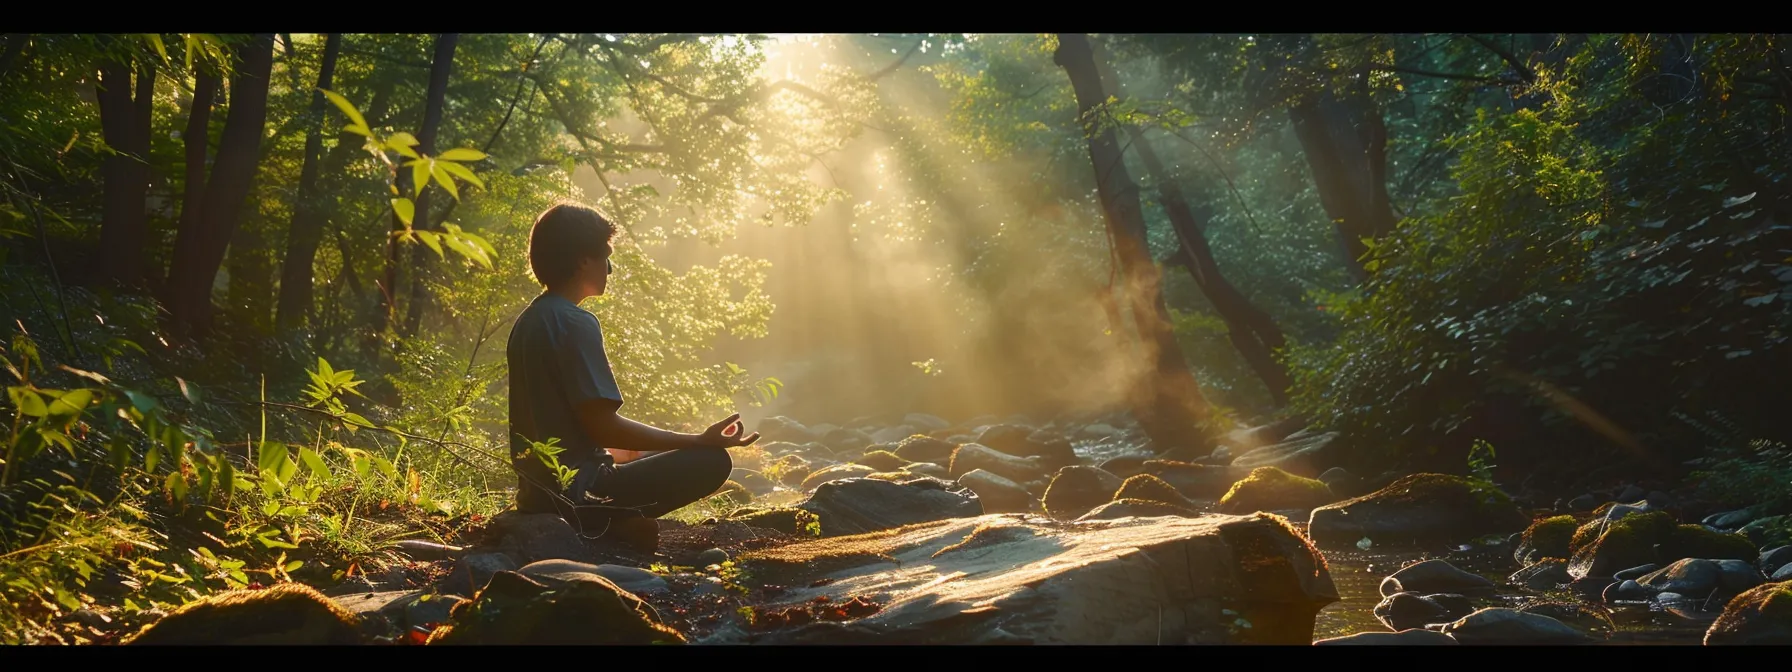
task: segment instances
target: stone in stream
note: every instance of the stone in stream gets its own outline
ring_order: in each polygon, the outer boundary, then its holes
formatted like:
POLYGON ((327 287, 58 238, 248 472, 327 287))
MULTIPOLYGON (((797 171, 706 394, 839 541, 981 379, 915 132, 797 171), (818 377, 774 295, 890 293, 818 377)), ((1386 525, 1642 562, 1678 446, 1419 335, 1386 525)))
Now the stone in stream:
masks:
POLYGON ((847 479, 862 478, 877 471, 870 467, 854 464, 841 464, 814 471, 802 482, 801 489, 805 491, 814 491, 822 485, 830 482, 847 479))
POLYGON ((1703 641, 1707 645, 1792 645, 1792 582, 1777 582, 1760 585, 1731 599, 1708 630, 1703 641))
POLYGON ((1771 575, 1779 569, 1788 565, 1792 565, 1792 545, 1763 550, 1758 559, 1758 567, 1763 573, 1771 575))
POLYGON ((599 574, 571 576, 553 586, 514 572, 500 572, 473 600, 459 605, 452 610, 453 623, 431 633, 429 644, 564 645, 609 644, 684 644, 684 636, 662 624, 655 609, 599 574))
POLYGON ((1660 565, 1651 563, 1616 572, 1611 578, 1616 581, 1635 580, 1654 572, 1661 568, 1660 565))
POLYGON ((1031 510, 1035 501, 1023 486, 1011 480, 982 469, 976 469, 964 474, 957 479, 957 483, 975 493, 982 505, 982 512, 987 513, 1025 513, 1031 510))
POLYGON ((1440 631, 1467 645, 1546 645, 1591 643, 1595 639, 1580 630, 1547 616, 1506 608, 1484 608, 1443 626, 1440 631))
POLYGON ((1051 470, 1076 464, 1078 459, 1070 442, 1045 432, 1037 431, 1025 426, 1012 424, 991 426, 979 434, 976 444, 1016 457, 1034 457, 1046 469, 1051 470))
POLYGON ((1508 578, 1508 583, 1539 591, 1551 590, 1572 580, 1566 569, 1566 560, 1559 558, 1547 558, 1517 571, 1508 578))
POLYGON ((882 444, 887 443, 894 443, 914 434, 918 429, 909 425, 900 425, 881 429, 870 433, 870 437, 873 442, 882 444))
POLYGON ((1618 628, 1612 618, 1610 610, 1594 605, 1552 600, 1528 603, 1517 610, 1521 612, 1549 617, 1575 628, 1594 638, 1607 638, 1618 628))
POLYGON ((1758 518, 1742 526, 1736 531, 1743 535, 1760 547, 1773 547, 1792 544, 1792 514, 1758 518))
POLYGON ((1636 485, 1632 484, 1627 486, 1614 498, 1618 501, 1625 502, 1632 502, 1644 499, 1646 497, 1647 491, 1636 485))
POLYGON ((1479 487, 1462 477, 1439 474, 1416 474, 1401 478, 1374 493, 1314 509, 1309 519, 1308 534, 1320 544, 1355 543, 1366 536, 1378 544, 1433 541, 1464 541, 1495 533, 1507 533, 1523 528, 1529 520, 1505 494, 1494 488, 1479 487))
POLYGON ((739 561, 746 575, 764 583, 796 587, 756 609, 755 627, 766 635, 726 629, 705 642, 865 644, 1160 644, 1223 643, 1310 644, 1317 610, 1339 599, 1321 555, 1282 518, 1267 515, 1146 518, 1064 524, 1041 516, 996 514, 915 525, 881 533, 822 540, 749 553, 739 561), (792 611, 816 603, 848 605, 855 609, 842 622, 791 623, 792 611))
POLYGON ((1196 517, 1201 514, 1190 508, 1167 503, 1137 499, 1118 499, 1112 502, 1099 506, 1075 520, 1077 521, 1108 520, 1136 517, 1160 517, 1165 516, 1196 517))
POLYGON ((924 476, 944 480, 950 480, 950 473, 946 468, 936 464, 928 462, 913 462, 903 466, 903 471, 920 476, 924 476))
POLYGON ((1309 509, 1337 500, 1325 482, 1295 475, 1276 467, 1259 467, 1252 470, 1249 476, 1233 484, 1219 502, 1218 512, 1235 514, 1262 511, 1309 509))
POLYGON ((1754 519, 1753 512, 1747 509, 1718 512, 1705 517, 1700 523, 1721 529, 1728 529, 1732 530, 1742 526, 1754 519))
POLYGON ((1047 514, 1059 519, 1070 520, 1082 516, 1098 506, 1110 502, 1123 483, 1121 477, 1100 468, 1079 465, 1061 468, 1052 479, 1043 497, 1043 507, 1047 514))
POLYGON ((1380 587, 1383 597, 1399 592, 1442 593, 1478 593, 1494 591, 1496 585, 1485 577, 1462 570, 1443 560, 1431 559, 1409 564, 1386 578, 1380 587))
POLYGON ((1115 501, 1130 499, 1157 502, 1187 509, 1198 509, 1198 505, 1184 497, 1178 490, 1163 480, 1149 474, 1141 474, 1125 480, 1113 496, 1115 501))
POLYGON ((1248 476, 1251 469, 1241 467, 1200 465, 1170 460, 1148 460, 1142 464, 1142 474, 1154 476, 1171 485, 1187 498, 1200 499, 1218 499, 1228 491, 1233 483, 1248 476))
POLYGON ((1331 466, 1335 466, 1338 441, 1341 434, 1337 432, 1329 432, 1254 449, 1230 460, 1231 466, 1247 468, 1276 467, 1288 472, 1310 478, 1315 477, 1331 466))
POLYGON ((947 464, 958 444, 946 440, 920 435, 913 435, 897 443, 893 452, 902 459, 914 462, 928 462, 938 464, 947 464))
POLYGON ((1609 585, 1601 594, 1602 601, 1608 604, 1620 602, 1633 602, 1648 601, 1654 599, 1658 591, 1642 584, 1635 580, 1627 579, 1609 585))
POLYGON ((1639 584, 1652 588, 1657 592, 1670 592, 1694 595, 1706 595, 1717 588, 1722 572, 1716 562, 1704 559, 1682 559, 1637 580, 1639 584))
POLYGON ((955 478, 976 469, 982 469, 1019 483, 1023 483, 1044 477, 1047 472, 1044 465, 1038 458, 1028 457, 1017 457, 980 444, 971 443, 961 446, 953 453, 948 469, 951 476, 955 478))
POLYGON ((341 645, 362 643, 364 636, 358 617, 308 586, 285 582, 262 590, 239 590, 208 596, 182 606, 131 636, 123 643, 133 645, 341 645))
POLYGON ((1400 646, 1425 645, 1456 645, 1460 643, 1451 636, 1435 631, 1423 629, 1409 629, 1396 632, 1366 632, 1340 637, 1318 640, 1312 643, 1316 646, 1369 645, 1400 646))
POLYGON ((1770 581, 1785 581, 1792 580, 1792 562, 1786 565, 1781 567, 1770 576, 1770 581))
POLYGON ((770 529, 787 534, 803 536, 817 534, 819 530, 818 518, 813 513, 792 507, 777 507, 773 508, 738 510, 730 514, 728 520, 742 523, 751 527, 770 529))
POLYGON ((901 470, 909 461, 898 456, 894 453, 883 450, 866 452, 862 457, 855 459, 854 463, 866 466, 879 471, 894 471, 901 470))
POLYGON ((1145 462, 1153 458, 1143 455, 1120 455, 1105 460, 1100 464, 1099 468, 1123 479, 1143 472, 1145 462))
POLYGON ((1608 577, 1619 570, 1651 563, 1664 564, 1687 558, 1719 560, 1724 559, 1755 560, 1759 554, 1754 545, 1740 535, 1716 532, 1699 525, 1676 525, 1668 512, 1655 511, 1629 514, 1618 518, 1597 518, 1581 526, 1571 541, 1570 574, 1576 578, 1608 577))
POLYGON ((744 487, 747 492, 754 496, 769 494, 776 489, 777 483, 765 476, 763 472, 741 468, 734 468, 727 481, 736 483, 744 487))
POLYGON ((983 515, 982 503, 975 495, 961 490, 951 490, 952 484, 932 479, 921 479, 903 484, 867 479, 847 479, 823 484, 798 508, 818 516, 822 536, 831 537, 877 531, 916 523, 983 515))
POLYGON ((1461 595, 1425 595, 1415 592, 1397 592, 1385 598, 1372 609, 1375 617, 1392 630, 1399 631, 1453 621, 1472 612, 1473 608, 1461 595))
POLYGON ((1584 494, 1571 499, 1567 505, 1570 511, 1579 512, 1586 512, 1591 511, 1600 504, 1599 499, 1595 496, 1591 494, 1584 494))
POLYGON ((903 417, 902 423, 919 428, 923 431, 935 431, 949 428, 951 423, 937 416, 920 413, 910 413, 903 417))
POLYGON ((1532 523, 1522 534, 1513 554, 1516 561, 1526 565, 1550 558, 1566 559, 1570 556, 1571 540, 1578 526, 1573 516, 1561 515, 1542 519, 1532 523))

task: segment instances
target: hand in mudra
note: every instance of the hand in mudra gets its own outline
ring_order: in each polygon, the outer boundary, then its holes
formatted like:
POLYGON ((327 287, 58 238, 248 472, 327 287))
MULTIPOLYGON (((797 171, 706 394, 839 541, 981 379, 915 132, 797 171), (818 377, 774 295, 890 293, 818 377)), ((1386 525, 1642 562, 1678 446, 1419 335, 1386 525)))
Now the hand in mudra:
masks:
POLYGON ((722 447, 737 447, 749 445, 757 441, 760 436, 757 432, 747 435, 743 424, 739 422, 741 416, 737 413, 713 425, 700 436, 704 445, 722 447))

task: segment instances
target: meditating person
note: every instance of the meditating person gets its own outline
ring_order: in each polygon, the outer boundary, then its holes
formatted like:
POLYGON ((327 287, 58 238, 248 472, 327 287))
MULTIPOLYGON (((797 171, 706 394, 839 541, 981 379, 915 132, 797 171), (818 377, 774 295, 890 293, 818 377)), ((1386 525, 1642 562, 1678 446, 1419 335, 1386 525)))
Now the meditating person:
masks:
POLYGON ((559 513, 577 527, 573 507, 631 508, 652 520, 717 492, 730 476, 733 466, 726 448, 753 444, 760 434, 747 434, 736 413, 697 434, 678 433, 643 424, 619 414, 624 402, 607 357, 601 325, 594 314, 578 306, 583 299, 604 294, 612 268, 614 226, 593 208, 565 202, 547 209, 535 220, 528 241, 528 259, 534 275, 545 289, 517 318, 507 343, 512 464, 518 475, 517 508, 526 513, 559 513), (536 444, 553 442, 561 449, 552 459, 576 472, 570 487, 563 487, 536 444))

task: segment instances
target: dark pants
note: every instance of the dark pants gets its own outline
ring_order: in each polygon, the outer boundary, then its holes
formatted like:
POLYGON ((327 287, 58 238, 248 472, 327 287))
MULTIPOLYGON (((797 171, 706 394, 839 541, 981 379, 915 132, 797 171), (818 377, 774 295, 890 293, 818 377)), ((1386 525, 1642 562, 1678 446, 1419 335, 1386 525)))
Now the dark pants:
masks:
MULTIPOLYGON (((728 479, 733 469, 731 458, 723 448, 687 448, 661 452, 614 467, 612 472, 599 476, 588 492, 595 497, 609 500, 604 506, 633 509, 650 518, 657 518, 716 493, 728 479)), ((525 484, 519 489, 518 508, 526 512, 556 512, 554 504, 525 484)))

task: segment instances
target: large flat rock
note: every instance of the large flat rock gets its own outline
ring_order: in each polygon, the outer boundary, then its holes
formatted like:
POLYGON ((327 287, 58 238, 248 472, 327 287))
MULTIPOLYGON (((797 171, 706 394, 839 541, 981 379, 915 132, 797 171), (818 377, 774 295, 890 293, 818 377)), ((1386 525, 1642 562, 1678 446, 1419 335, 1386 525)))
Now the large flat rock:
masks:
POLYGON ((1066 523, 1031 514, 993 514, 912 525, 880 532, 813 541, 744 556, 741 563, 748 583, 789 587, 774 603, 762 605, 752 627, 725 629, 708 638, 711 642, 909 644, 1056 644, 1311 643, 1315 614, 1339 598, 1321 555, 1283 519, 1269 515, 1131 518, 1066 523), (792 608, 855 601, 853 608, 840 610, 833 619, 798 624, 789 619, 792 608))

